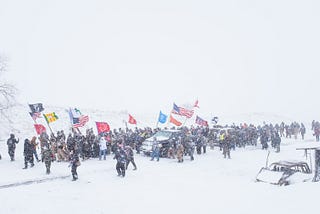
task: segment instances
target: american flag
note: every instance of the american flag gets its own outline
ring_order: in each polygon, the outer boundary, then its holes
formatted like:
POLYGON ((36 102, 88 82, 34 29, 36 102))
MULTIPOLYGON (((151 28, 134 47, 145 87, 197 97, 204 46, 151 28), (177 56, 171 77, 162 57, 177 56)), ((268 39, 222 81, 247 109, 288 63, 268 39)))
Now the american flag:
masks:
POLYGON ((178 107, 174 102, 173 107, 172 113, 175 114, 183 116, 187 116, 185 117, 190 118, 193 116, 194 112, 194 110, 192 110, 186 109, 182 107, 178 107))
POLYGON ((207 121, 203 119, 198 116, 197 115, 195 123, 202 126, 208 126, 208 122, 207 121))
POLYGON ((89 121, 89 117, 86 115, 81 115, 81 116, 77 118, 73 118, 73 127, 76 128, 83 127, 85 124, 86 123, 89 121))
POLYGON ((41 118, 41 113, 39 112, 29 112, 30 115, 35 122, 37 118, 41 118))

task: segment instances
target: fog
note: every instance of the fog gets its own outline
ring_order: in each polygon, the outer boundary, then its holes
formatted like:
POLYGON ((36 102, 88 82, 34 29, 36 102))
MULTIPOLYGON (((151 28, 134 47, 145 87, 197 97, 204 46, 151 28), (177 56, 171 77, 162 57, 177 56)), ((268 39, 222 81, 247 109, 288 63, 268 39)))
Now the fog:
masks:
POLYGON ((143 0, 106 1, 100 0, 83 1, 75 0, 66 1, 60 0, 52 1, 34 0, 26 1, 0 0, 0 54, 7 59, 8 68, 5 78, 19 89, 18 100, 22 103, 41 102, 48 105, 87 107, 108 110, 126 110, 130 112, 170 112, 173 101, 179 105, 192 105, 198 98, 200 108, 198 114, 215 115, 265 112, 283 115, 299 119, 319 119, 318 83, 320 74, 320 30, 318 26, 320 19, 320 2, 315 0, 296 1, 288 0, 252 1, 231 1, 201 0, 193 1, 165 0, 158 2, 143 0))

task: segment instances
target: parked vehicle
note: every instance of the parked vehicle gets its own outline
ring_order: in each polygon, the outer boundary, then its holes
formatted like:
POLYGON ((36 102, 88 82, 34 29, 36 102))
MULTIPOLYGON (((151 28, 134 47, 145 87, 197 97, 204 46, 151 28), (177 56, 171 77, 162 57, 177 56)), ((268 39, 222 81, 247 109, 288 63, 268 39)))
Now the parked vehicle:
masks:
POLYGON ((175 146, 175 144, 181 134, 181 131, 179 130, 162 130, 160 131, 159 131, 149 138, 148 138, 142 143, 141 150, 143 153, 144 154, 149 156, 151 154, 152 150, 152 145, 155 143, 161 144, 160 149, 160 156, 163 157, 167 157, 168 150, 170 146, 175 146), (155 139, 156 141, 153 140, 155 139))
POLYGON ((281 185, 288 185, 300 182, 312 181, 313 175, 307 163, 306 162, 298 161, 280 161, 278 162, 272 163, 269 167, 265 167, 261 168, 256 178, 256 181, 269 183, 271 184, 283 186, 281 185))

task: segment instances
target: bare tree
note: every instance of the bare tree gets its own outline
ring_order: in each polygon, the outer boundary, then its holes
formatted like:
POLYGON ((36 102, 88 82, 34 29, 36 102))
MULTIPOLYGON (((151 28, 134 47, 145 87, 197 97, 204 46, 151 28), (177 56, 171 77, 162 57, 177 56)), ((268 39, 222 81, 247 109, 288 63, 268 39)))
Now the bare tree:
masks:
POLYGON ((4 57, 0 55, 0 116, 4 117, 8 119, 9 119, 7 115, 6 116, 6 111, 16 105, 15 94, 16 96, 17 90, 13 85, 12 85, 8 83, 4 80, 3 76, 7 68, 7 61, 4 57))

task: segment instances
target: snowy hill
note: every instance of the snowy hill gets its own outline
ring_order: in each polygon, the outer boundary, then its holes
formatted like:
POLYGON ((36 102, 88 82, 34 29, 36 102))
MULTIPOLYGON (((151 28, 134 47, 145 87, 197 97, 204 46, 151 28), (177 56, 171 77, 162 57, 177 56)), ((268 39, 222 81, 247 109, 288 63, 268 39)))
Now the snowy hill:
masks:
MULTIPOLYGON (((79 128, 84 132, 86 128, 94 128, 95 133, 96 131, 95 122, 106 122, 110 125, 110 129, 125 128, 125 124, 128 120, 128 113, 132 114, 138 122, 137 127, 143 128, 146 127, 156 127, 159 113, 155 112, 154 114, 129 112, 127 110, 113 111, 106 111, 99 109, 90 109, 80 108, 82 114, 89 115, 89 121, 84 128, 79 128)), ((12 132, 22 137, 26 137, 35 134, 33 123, 34 123, 29 114, 30 108, 25 104, 21 104, 11 109, 8 114, 11 122, 7 122, 6 120, 1 120, 2 129, 0 131, 0 139, 6 139, 8 135, 12 132)), ((224 125, 230 125, 233 123, 237 124, 243 123, 261 125, 264 123, 281 123, 283 120, 286 124, 295 121, 294 119, 278 115, 267 113, 252 113, 250 114, 226 115, 219 115, 219 124, 224 125)), ((64 130, 67 134, 70 130, 70 119, 67 111, 68 107, 49 106, 45 106, 45 113, 55 112, 59 118, 58 120, 50 124, 54 132, 61 130, 64 130)), ((175 115, 173 116, 185 123, 186 126, 196 125, 194 124, 196 113, 193 117, 187 120, 183 117, 175 115)), ((39 118, 37 122, 47 127, 44 118, 39 118)), ((172 127, 172 124, 159 124, 159 127, 172 127)), ((211 115, 204 115, 204 118, 210 123, 211 115)), ((312 121, 296 121, 299 122, 305 122, 307 126, 312 121)), ((133 128, 136 126, 134 125, 127 124, 129 128, 133 128)))

